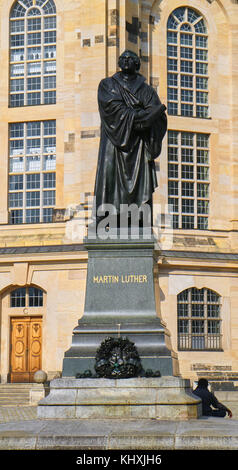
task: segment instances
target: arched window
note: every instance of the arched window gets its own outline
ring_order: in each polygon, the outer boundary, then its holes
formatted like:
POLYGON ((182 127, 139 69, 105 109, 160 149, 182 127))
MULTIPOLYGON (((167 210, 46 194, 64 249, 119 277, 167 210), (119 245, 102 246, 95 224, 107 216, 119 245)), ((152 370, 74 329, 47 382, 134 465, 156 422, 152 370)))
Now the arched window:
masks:
POLYGON ((201 14, 193 9, 188 7, 179 7, 170 14, 167 25, 167 74, 168 114, 192 117, 206 118, 209 116, 208 99, 208 38, 206 24, 201 14))
POLYGON ((198 289, 193 287, 185 290, 178 294, 177 299, 178 334, 178 350, 221 350, 221 323, 220 310, 221 300, 219 295, 212 290, 206 288, 198 289))
POLYGON ((20 0, 15 2, 11 10, 10 17, 10 107, 17 107, 27 105, 54 104, 56 101, 56 8, 53 0, 20 0))
POLYGON ((10 307, 14 308, 21 307, 42 307, 43 305, 43 291, 40 289, 32 286, 30 287, 24 287, 18 288, 12 291, 10 295, 10 307))

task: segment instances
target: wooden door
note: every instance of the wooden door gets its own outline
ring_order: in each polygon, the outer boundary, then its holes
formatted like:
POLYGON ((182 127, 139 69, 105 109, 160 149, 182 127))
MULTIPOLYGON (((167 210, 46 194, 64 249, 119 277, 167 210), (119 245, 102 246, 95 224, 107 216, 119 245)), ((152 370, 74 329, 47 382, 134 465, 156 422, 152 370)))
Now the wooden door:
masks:
POLYGON ((11 339, 10 382, 33 382, 34 373, 41 368, 42 344, 42 317, 21 317, 17 318, 11 318, 11 339))

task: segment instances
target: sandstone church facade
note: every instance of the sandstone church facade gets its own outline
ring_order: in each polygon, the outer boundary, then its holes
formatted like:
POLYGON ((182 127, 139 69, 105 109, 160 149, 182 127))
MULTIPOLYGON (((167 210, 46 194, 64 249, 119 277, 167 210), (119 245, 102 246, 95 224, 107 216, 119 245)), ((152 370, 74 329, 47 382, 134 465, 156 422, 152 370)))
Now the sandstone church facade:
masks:
POLYGON ((100 131, 100 123, 97 104, 97 88, 101 79, 116 72, 119 54, 126 49, 136 52, 141 58, 141 72, 158 93, 162 102, 167 105, 168 129, 161 155, 156 164, 159 185, 153 200, 164 215, 169 204, 172 213, 172 228, 168 244, 160 237, 156 246, 159 278, 161 316, 171 334, 172 349, 178 354, 181 377, 195 380, 202 375, 235 385, 238 378, 238 50, 238 0, 99 0, 90 2, 85 0, 0 0, 1 45, 0 98, 1 113, 0 132, 1 151, 0 156, 1 193, 0 202, 0 368, 1 382, 32 382, 35 370, 43 369, 51 379, 61 372, 64 353, 70 346, 73 329, 83 315, 87 267, 87 252, 83 246, 84 226, 90 216, 94 187, 100 131))

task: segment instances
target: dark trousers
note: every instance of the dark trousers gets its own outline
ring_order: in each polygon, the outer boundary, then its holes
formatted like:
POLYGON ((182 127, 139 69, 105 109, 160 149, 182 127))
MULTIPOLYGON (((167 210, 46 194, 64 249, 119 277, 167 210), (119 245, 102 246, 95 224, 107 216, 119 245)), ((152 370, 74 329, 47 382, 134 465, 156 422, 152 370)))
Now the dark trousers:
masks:
POLYGON ((221 409, 217 409, 215 410, 211 410, 211 412, 207 413, 206 416, 219 417, 225 417, 226 415, 226 410, 221 409))

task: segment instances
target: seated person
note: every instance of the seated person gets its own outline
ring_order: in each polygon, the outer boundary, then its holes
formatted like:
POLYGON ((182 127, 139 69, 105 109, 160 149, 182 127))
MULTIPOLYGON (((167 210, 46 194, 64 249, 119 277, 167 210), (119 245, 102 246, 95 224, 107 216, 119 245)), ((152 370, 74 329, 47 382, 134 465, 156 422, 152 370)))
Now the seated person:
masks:
POLYGON ((204 378, 200 378, 202 379, 199 379, 197 388, 192 393, 201 398, 202 402, 202 414, 205 416, 222 417, 226 417, 226 412, 231 419, 232 416, 232 412, 224 405, 218 401, 214 394, 209 391, 208 388, 208 381, 204 378))

